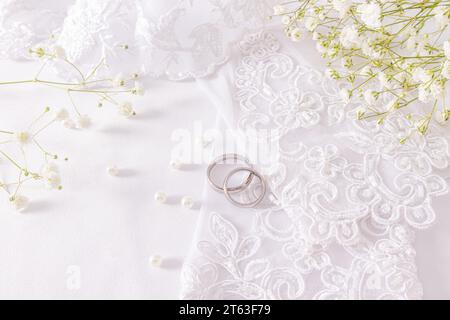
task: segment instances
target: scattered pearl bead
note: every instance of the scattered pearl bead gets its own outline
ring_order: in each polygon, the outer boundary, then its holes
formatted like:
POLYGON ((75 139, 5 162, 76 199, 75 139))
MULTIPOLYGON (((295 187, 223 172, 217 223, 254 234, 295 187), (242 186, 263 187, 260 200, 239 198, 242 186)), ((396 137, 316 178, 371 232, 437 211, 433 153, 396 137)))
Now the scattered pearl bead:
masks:
POLYGON ((76 127, 76 125, 74 121, 70 119, 65 119, 67 120, 63 120, 62 124, 65 128, 70 129, 75 129, 76 127))
POLYGON ((182 165, 182 164, 179 160, 175 159, 176 160, 171 160, 170 163, 170 167, 175 170, 177 170, 181 169, 182 165))
POLYGON ((153 255, 149 257, 149 262, 152 267, 161 267, 162 263, 162 257, 158 255, 153 255))
POLYGON ((78 118, 77 122, 78 128, 83 129, 90 127, 91 123, 90 117, 86 115, 82 115, 78 118))
POLYGON ((69 118, 69 113, 66 109, 62 108, 55 112, 55 119, 58 121, 63 121, 69 118))
POLYGON ((161 204, 166 202, 167 200, 167 195, 163 192, 159 191, 155 193, 154 198, 158 203, 162 203, 161 204))
POLYGON ((56 58, 61 59, 65 59, 66 57, 66 53, 64 48, 60 46, 55 46, 54 49, 54 54, 56 58))
POLYGON ((184 196, 181 200, 181 204, 184 208, 191 209, 194 205, 194 201, 192 197, 188 196, 184 196))
POLYGON ((118 170, 117 166, 110 166, 112 167, 108 167, 107 170, 108 174, 112 176, 118 176, 119 172, 119 168, 118 170))

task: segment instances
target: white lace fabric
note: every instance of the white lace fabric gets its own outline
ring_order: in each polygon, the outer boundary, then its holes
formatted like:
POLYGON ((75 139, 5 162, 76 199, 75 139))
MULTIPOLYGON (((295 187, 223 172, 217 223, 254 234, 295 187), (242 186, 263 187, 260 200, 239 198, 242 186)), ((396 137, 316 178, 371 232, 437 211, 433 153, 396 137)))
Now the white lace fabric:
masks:
MULTIPOLYGON (((268 22, 268 17, 276 0, 175 0, 157 1, 129 0, 66 0, 62 1, 48 0, 38 1, 8 0, 0 3, 0 57, 17 58, 29 58, 28 48, 38 46, 58 45, 65 49, 68 59, 84 70, 92 70, 103 57, 110 70, 130 74, 136 73, 157 78, 166 78, 170 80, 183 80, 206 76, 212 73, 229 58, 229 46, 240 38, 245 30, 257 29, 268 22)), ((67 70, 60 70, 63 76, 67 70)))
POLYGON ((267 180, 274 203, 261 209, 238 209, 227 203, 222 197, 207 188, 195 241, 183 270, 181 298, 204 299, 417 299, 423 295, 415 264, 414 235, 436 222, 433 199, 448 192, 447 182, 441 177, 448 177, 448 129, 434 125, 426 136, 413 135, 402 145, 398 140, 415 130, 400 111, 380 126, 373 121, 354 121, 357 104, 345 105, 338 94, 339 86, 326 79, 313 55, 305 53, 309 47, 291 43, 278 31, 254 31, 266 24, 273 0, 172 0, 168 1, 84 0, 63 1, 5 0, 0 3, 0 58, 28 58, 29 47, 58 44, 64 48, 70 61, 89 71, 103 58, 111 71, 146 74, 151 77, 175 80, 196 79, 207 92, 229 128, 270 132, 264 139, 276 140, 281 158, 275 159, 268 153, 260 156, 266 161, 258 167, 267 180), (116 50, 126 45, 127 50, 116 50))
MULTIPOLYGON (((447 182, 440 176, 448 166, 449 151, 444 128, 433 127, 427 136, 414 135, 403 145, 398 140, 415 129, 400 111, 380 126, 374 122, 354 120, 356 105, 345 106, 338 94, 338 86, 326 78, 307 61, 301 53, 285 41, 283 37, 266 31, 247 35, 237 48, 233 61, 234 67, 202 83, 216 98, 216 105, 223 110, 228 103, 227 96, 231 96, 233 112, 224 112, 227 122, 237 130, 263 130, 277 134, 269 138, 277 140, 281 155, 280 160, 258 166, 267 179, 275 200, 272 207, 264 209, 237 209, 224 204, 221 211, 217 196, 210 192, 201 218, 203 222, 198 231, 196 247, 183 271, 183 298, 254 299, 417 299, 422 297, 422 290, 415 264, 414 235, 418 230, 429 227, 437 219, 432 204, 434 198, 448 192, 447 182), (233 79, 226 91, 220 78, 233 79)), ((271 159, 268 153, 263 159, 271 159)))

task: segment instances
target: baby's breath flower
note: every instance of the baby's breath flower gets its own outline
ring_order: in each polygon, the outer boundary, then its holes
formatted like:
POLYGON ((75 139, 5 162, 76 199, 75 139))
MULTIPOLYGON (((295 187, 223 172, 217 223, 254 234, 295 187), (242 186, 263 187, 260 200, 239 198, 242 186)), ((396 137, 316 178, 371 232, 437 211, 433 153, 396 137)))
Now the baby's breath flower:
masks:
POLYGON ((447 78, 445 79, 450 79, 450 61, 448 60, 446 60, 443 65, 441 73, 443 77, 447 78))
POLYGON ((28 208, 29 204, 29 200, 27 197, 17 194, 10 198, 10 200, 12 205, 16 211, 21 212, 22 212, 28 208))
POLYGON ((345 88, 344 88, 342 89, 341 89, 339 93, 340 93, 341 99, 342 97, 343 102, 347 104, 349 102, 352 95, 352 92, 349 90, 345 88))
POLYGON ((304 19, 305 28, 310 31, 314 31, 318 24, 318 22, 316 18, 312 17, 308 17, 304 19))
POLYGON ((441 30, 442 29, 448 26, 449 22, 449 12, 448 8, 442 7, 437 7, 433 10, 435 22, 441 30))
POLYGON ((281 19, 282 24, 287 25, 289 25, 290 24, 292 20, 290 19, 292 18, 287 15, 284 15, 281 19))
POLYGON ((358 11, 361 15, 361 20, 368 26, 372 28, 379 28, 381 25, 381 8, 379 4, 375 3, 369 3, 367 4, 362 4, 358 6, 358 11))
POLYGON ((430 94, 429 90, 425 87, 423 86, 419 86, 418 95, 418 100, 424 103, 429 102, 430 100, 430 94))
POLYGON ((351 1, 347 0, 333 0, 332 3, 334 9, 338 12, 339 16, 341 19, 345 17, 348 12, 350 7, 351 7, 351 1))
POLYGON ((61 178, 60 176, 58 167, 53 163, 48 163, 42 168, 41 173, 42 178, 44 182, 45 187, 49 189, 58 189, 61 185, 61 178))
POLYGON ((299 41, 301 39, 302 35, 301 30, 298 28, 294 28, 291 32, 290 37, 292 41, 299 41))
POLYGON ((116 75, 113 80, 113 86, 117 87, 121 87, 125 85, 125 79, 122 73, 120 73, 116 75))
POLYGON ((125 102, 121 104, 118 107, 119 114, 125 117, 125 118, 129 118, 134 115, 135 115, 135 112, 131 103, 129 102, 125 102))
POLYGON ((446 57, 446 58, 450 60, 450 43, 448 40, 444 42, 443 47, 444 53, 446 57))
POLYGON ((431 80, 431 76, 427 71, 420 67, 419 67, 415 69, 412 74, 412 78, 415 82, 420 83, 427 83, 431 80))
POLYGON ((340 41, 343 47, 346 48, 350 48, 355 45, 359 43, 358 31, 357 30, 355 26, 351 25, 352 26, 345 26, 342 30, 340 36, 340 41))
POLYGON ((133 94, 143 96, 145 93, 145 89, 140 82, 136 81, 135 80, 134 89, 133 87, 132 92, 133 94))
POLYGON ((28 144, 30 142, 31 138, 31 134, 28 132, 24 131, 20 131, 15 133, 15 137, 18 142, 23 145, 24 144, 28 144))

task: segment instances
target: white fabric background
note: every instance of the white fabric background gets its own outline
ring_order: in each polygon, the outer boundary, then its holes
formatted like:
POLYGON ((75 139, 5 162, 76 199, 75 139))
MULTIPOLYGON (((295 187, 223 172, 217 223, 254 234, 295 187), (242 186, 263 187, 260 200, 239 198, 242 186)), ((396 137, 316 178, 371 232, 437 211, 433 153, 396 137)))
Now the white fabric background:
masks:
MULTIPOLYGON (((214 126, 217 113, 209 99, 195 82, 149 81, 145 83, 149 89, 147 95, 136 102, 137 117, 131 120, 121 119, 114 110, 96 110, 96 100, 81 96, 77 98, 82 109, 89 112, 93 120, 92 129, 72 131, 56 125, 45 133, 52 149, 71 159, 68 163, 61 165, 64 190, 59 192, 54 191, 30 190, 26 193, 32 200, 29 210, 19 215, 11 209, 6 196, 0 198, 0 298, 147 298, 160 299, 177 298, 180 293, 180 269, 191 246, 200 216, 208 213, 212 202, 214 210, 231 208, 222 197, 204 196, 206 190, 204 167, 193 165, 181 171, 173 171, 169 167, 173 145, 171 134, 181 128, 191 129, 197 120, 202 120, 205 129, 214 126), (191 195, 199 202, 194 210, 183 210, 178 202, 182 195, 191 195), (72 267, 80 268, 81 288, 72 291, 67 285, 70 280, 72 267), (168 205, 157 205, 152 196, 159 190, 164 191, 170 196, 168 205), (153 254, 159 254, 165 259, 162 268, 152 268, 147 260, 153 254), (123 171, 120 177, 109 177, 106 168, 115 164, 123 171)), ((436 199, 433 203, 437 216, 435 226, 417 233, 416 247, 419 276, 424 288, 425 298, 450 298, 450 217, 448 213, 449 194, 436 199)), ((1 110, 0 127, 16 129, 32 120, 41 111, 35 106, 67 107, 69 102, 63 93, 41 87, 24 85, 11 87, 0 87, 0 106, 1 110)), ((0 80, 21 79, 36 71, 39 64, 0 61, 0 80)), ((168 8, 164 6, 156 9, 162 11, 168 8)), ((240 214, 240 209, 231 213, 240 214)))

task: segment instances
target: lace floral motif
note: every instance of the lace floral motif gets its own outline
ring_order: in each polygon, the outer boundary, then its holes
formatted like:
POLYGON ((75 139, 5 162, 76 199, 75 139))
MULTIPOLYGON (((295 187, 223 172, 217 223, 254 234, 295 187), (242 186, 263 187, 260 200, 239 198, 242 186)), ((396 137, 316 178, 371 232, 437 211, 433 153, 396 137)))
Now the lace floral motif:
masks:
MULTIPOLYGON (((209 75, 228 59, 230 45, 242 37, 242 31, 260 28, 267 23, 273 6, 279 0, 166 0, 162 1, 126 0, 105 0, 99 1, 77 0, 52 1, 47 0, 5 0, 0 3, 0 56, 12 58, 30 57, 27 50, 32 46, 43 45, 51 39, 66 50, 68 58, 83 69, 90 70, 104 57, 107 66, 114 71, 144 74, 157 78, 163 77, 173 80, 180 80, 203 77, 209 75)), ((59 70, 63 76, 66 70, 59 70)))
POLYGON ((74 0, 48 1, 50 0, 2 0, 0 3, 0 58, 6 58, 21 59, 31 57, 28 53, 29 48, 43 42, 50 40, 54 34, 61 26, 66 15, 67 8, 74 0))
POLYGON ((430 226, 435 220, 432 199, 449 191, 446 182, 433 171, 448 167, 448 144, 445 138, 431 134, 424 136, 414 135, 408 121, 399 113, 380 126, 368 121, 354 121, 354 107, 345 105, 338 95, 339 89, 317 71, 305 65, 299 65, 288 55, 280 52, 280 45, 273 34, 262 32, 247 36, 240 45, 242 57, 235 73, 236 105, 238 109, 237 124, 239 129, 246 130, 276 129, 276 135, 271 137, 279 141, 280 151, 279 159, 259 168, 264 172, 275 199, 274 208, 255 210, 243 228, 238 231, 231 221, 243 221, 230 213, 211 214, 209 229, 212 236, 198 242, 198 253, 195 260, 186 266, 184 278, 192 286, 185 291, 185 297, 195 298, 210 297, 219 292, 220 299, 233 297, 314 299, 416 299, 421 297, 422 291, 416 272, 413 243, 415 230, 430 226), (201 268, 215 269, 214 282, 201 283, 201 268), (410 139, 403 145, 399 143, 400 138, 409 135, 410 139), (277 281, 266 281, 267 277, 275 274, 277 281), (259 276, 247 276, 247 268, 259 276), (245 242, 247 255, 240 253, 245 242))

